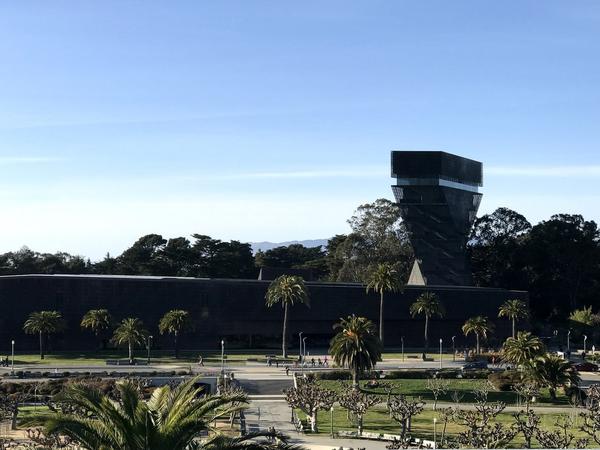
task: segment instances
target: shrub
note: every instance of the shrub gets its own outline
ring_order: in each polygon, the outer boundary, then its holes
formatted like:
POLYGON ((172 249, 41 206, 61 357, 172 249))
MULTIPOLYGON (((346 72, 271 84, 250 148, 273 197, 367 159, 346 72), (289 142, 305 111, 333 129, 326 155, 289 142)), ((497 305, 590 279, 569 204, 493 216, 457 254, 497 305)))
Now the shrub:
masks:
POLYGON ((425 370, 413 370, 410 369, 406 370, 398 370, 387 372, 385 378, 388 379, 424 379, 431 378, 434 372, 425 370))
POLYGON ((513 390, 514 385, 519 383, 522 379, 520 372, 510 370, 512 371, 506 371, 491 373, 488 377, 488 379, 493 386, 497 389, 501 391, 509 391, 513 390))
POLYGON ((345 370, 333 370, 329 371, 325 371, 316 373, 315 376, 317 379, 324 380, 350 380, 351 376, 350 372, 345 370))
POLYGON ((586 404, 587 396, 588 398, 587 391, 576 386, 569 386, 563 388, 565 394, 570 400, 571 404, 578 406, 582 406, 586 404))
POLYGON ((461 374, 461 375, 463 379, 488 379, 489 376, 495 372, 490 371, 492 370, 486 369, 479 369, 477 370, 466 371, 461 374))

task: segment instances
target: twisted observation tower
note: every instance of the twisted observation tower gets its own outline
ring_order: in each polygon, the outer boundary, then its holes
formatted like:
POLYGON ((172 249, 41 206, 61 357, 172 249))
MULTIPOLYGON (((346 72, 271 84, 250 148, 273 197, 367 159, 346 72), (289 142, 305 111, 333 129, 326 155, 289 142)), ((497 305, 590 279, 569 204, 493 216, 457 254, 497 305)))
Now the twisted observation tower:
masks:
POLYGON ((393 151, 391 155, 392 177, 396 178, 396 184, 392 188, 411 242, 415 255, 415 260, 409 280, 408 285, 443 285, 470 286, 472 283, 470 267, 466 257, 466 245, 482 196, 478 188, 482 186, 482 163, 445 152, 431 151, 393 151))

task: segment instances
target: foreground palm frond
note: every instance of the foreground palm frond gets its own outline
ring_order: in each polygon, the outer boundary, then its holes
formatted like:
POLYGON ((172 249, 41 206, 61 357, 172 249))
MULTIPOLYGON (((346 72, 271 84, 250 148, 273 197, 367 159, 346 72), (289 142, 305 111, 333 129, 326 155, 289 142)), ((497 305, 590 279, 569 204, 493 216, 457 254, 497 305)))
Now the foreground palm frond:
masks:
POLYGON ((274 431, 270 432, 261 432, 249 433, 241 437, 232 437, 221 435, 216 435, 205 442, 201 444, 197 443, 191 446, 189 450, 303 450, 302 446, 289 443, 287 435, 274 431))
POLYGON ((67 387, 58 400, 69 404, 79 411, 78 415, 58 414, 47 422, 46 429, 49 434, 57 433, 68 436, 87 449, 102 450, 116 449, 127 450, 150 450, 159 449, 184 450, 203 432, 210 429, 210 422, 217 418, 243 409, 247 401, 247 397, 240 393, 201 396, 203 387, 196 387, 197 379, 192 379, 174 388, 164 386, 156 389, 148 402, 141 400, 134 385, 128 381, 117 384, 121 400, 117 402, 111 400, 99 391, 86 385, 76 385, 67 387))

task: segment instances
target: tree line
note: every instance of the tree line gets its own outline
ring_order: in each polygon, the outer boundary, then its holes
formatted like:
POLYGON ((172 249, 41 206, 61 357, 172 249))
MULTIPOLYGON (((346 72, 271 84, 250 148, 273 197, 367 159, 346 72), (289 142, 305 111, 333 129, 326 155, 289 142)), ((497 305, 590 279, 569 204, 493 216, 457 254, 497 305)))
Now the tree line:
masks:
MULTIPOLYGON (((202 234, 167 239, 157 234, 144 235, 118 257, 109 255, 97 262, 67 253, 41 254, 26 248, 0 255, 0 275, 37 273, 48 274, 109 274, 238 278, 256 278, 261 267, 309 269, 316 279, 327 281, 369 282, 373 273, 382 264, 392 265, 400 284, 406 283, 414 258, 398 206, 383 198, 372 203, 360 205, 348 222, 351 232, 332 237, 324 248, 318 247, 307 248, 299 244, 276 248, 254 254, 250 244, 237 241, 225 242, 202 234)), ((533 226, 523 215, 506 208, 499 208, 494 212, 478 218, 473 227, 466 250, 471 263, 475 286, 523 290, 530 292, 532 318, 540 324, 564 325, 570 311, 585 307, 600 308, 600 233, 595 222, 586 220, 580 215, 558 214, 533 226)))

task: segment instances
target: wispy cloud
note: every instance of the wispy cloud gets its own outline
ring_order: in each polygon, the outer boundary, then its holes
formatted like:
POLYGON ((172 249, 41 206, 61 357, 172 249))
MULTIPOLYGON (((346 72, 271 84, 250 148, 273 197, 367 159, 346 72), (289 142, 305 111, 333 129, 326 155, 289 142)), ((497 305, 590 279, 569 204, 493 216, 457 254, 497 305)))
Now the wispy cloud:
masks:
POLYGON ((198 180, 207 181, 255 180, 286 179, 315 179, 320 178, 324 179, 335 178, 370 178, 386 176, 389 174, 389 169, 382 166, 370 166, 366 167, 353 167, 338 169, 325 169, 307 170, 285 171, 266 171, 227 173, 186 176, 178 176, 177 179, 184 181, 194 181, 198 180))
POLYGON ((484 174, 499 176, 519 176, 542 177, 600 177, 600 165, 588 165, 586 166, 527 166, 523 167, 501 166, 484 167, 484 174))
MULTIPOLYGON (((337 169, 327 169, 283 171, 246 172, 226 174, 213 174, 200 177, 207 181, 227 181, 236 179, 257 180, 280 179, 343 178, 377 178, 389 176, 389 168, 384 166, 369 166, 365 167, 353 167, 337 169)), ((525 166, 521 167, 513 166, 484 166, 484 175, 515 177, 520 176, 543 177, 600 177, 600 165, 574 166, 525 166)))
POLYGON ((0 165, 7 165, 30 164, 36 164, 54 162, 61 160, 59 158, 49 157, 43 157, 29 156, 25 157, 11 156, 0 156, 0 165))

